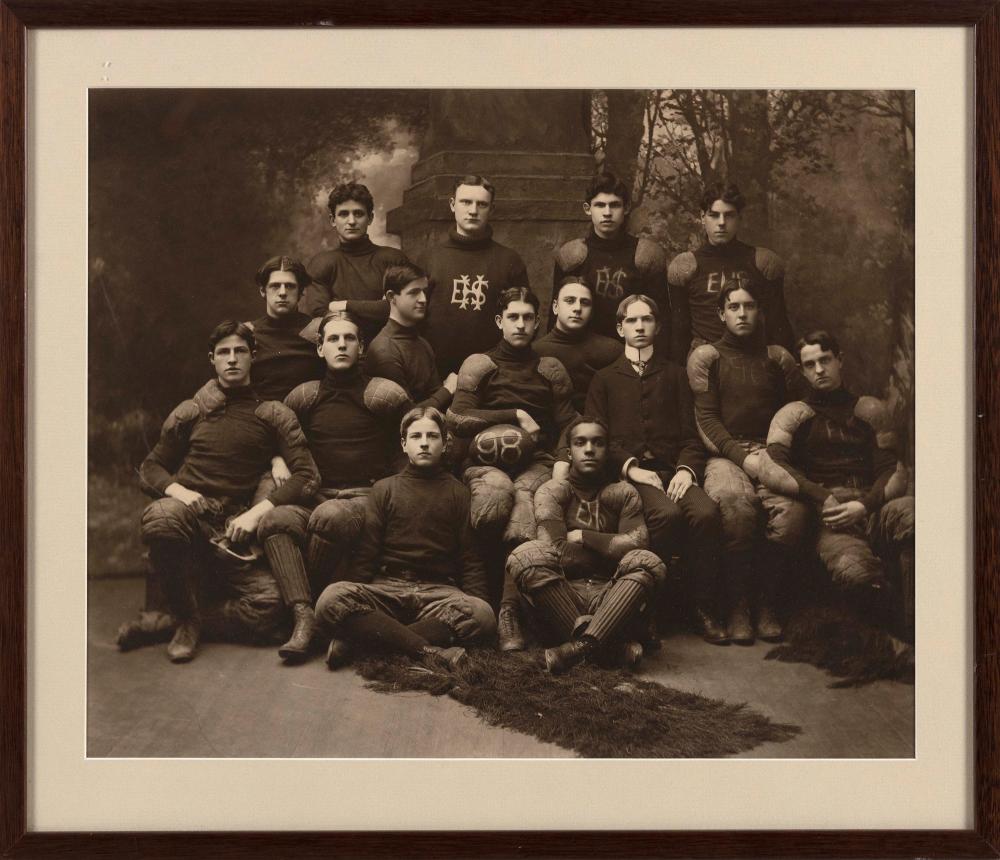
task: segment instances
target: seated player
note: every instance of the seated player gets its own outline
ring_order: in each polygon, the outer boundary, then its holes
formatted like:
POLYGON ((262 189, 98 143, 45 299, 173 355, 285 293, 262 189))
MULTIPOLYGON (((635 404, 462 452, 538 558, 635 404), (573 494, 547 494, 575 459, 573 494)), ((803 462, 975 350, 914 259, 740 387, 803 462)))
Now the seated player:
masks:
MULTIPOLYGON (((619 303, 626 296, 641 293, 652 297, 666 313, 668 305, 666 270, 667 263, 663 248, 650 240, 629 235, 626 228, 631 201, 630 188, 612 173, 607 172, 595 175, 587 190, 583 209, 593 222, 586 238, 571 240, 560 247, 556 253, 553 286, 554 292, 568 275, 582 276, 593 289, 593 313, 589 328, 593 333, 614 339, 616 332, 615 314, 619 303)), ((665 325, 657 338, 662 350, 667 350, 670 327, 665 325)))
POLYGON ((698 484, 703 480, 706 453, 696 430, 691 392, 684 371, 667 358, 655 342, 660 323, 660 309, 652 298, 639 294, 624 298, 617 309, 618 330, 625 342, 625 355, 595 375, 588 391, 585 413, 603 421, 610 428, 609 465, 634 485, 641 497, 652 550, 666 561, 686 543, 686 556, 692 579, 695 608, 704 639, 713 644, 728 644, 727 630, 718 620, 719 565, 722 536, 719 509, 698 484))
POLYGON ((549 481, 536 492, 534 504, 539 537, 515 548, 507 559, 507 573, 550 640, 564 644, 545 650, 545 663, 550 672, 563 673, 586 658, 619 650, 630 664, 640 660, 643 652, 638 642, 649 625, 642 615, 653 605, 657 584, 665 575, 664 564, 648 547, 648 536, 639 495, 634 487, 620 480, 607 466, 608 430, 602 421, 588 416, 576 419, 566 430, 571 462, 568 481, 549 481))
POLYGON ((894 599, 899 589, 886 564, 901 567, 906 626, 912 625, 912 591, 914 522, 914 498, 906 495, 907 483, 905 469, 897 459, 891 418, 884 403, 875 397, 854 395, 842 385, 842 353, 836 338, 821 329, 807 335, 797 343, 802 371, 812 390, 806 399, 784 405, 771 422, 766 453, 761 458, 761 481, 774 491, 809 502, 820 520, 816 546, 818 554, 834 583, 867 609, 883 616, 898 616, 900 608, 894 599))
POLYGON ((588 388, 595 372, 611 364, 622 355, 622 343, 616 339, 592 332, 590 325, 593 309, 593 291, 583 275, 563 277, 553 298, 552 313, 556 321, 553 329, 532 345, 537 354, 558 359, 568 371, 573 387, 573 406, 578 411, 583 411, 588 388))
POLYGON ((738 645, 752 645, 755 633, 751 617, 754 563, 757 555, 756 636, 767 641, 778 641, 783 633, 775 602, 805 534, 809 514, 802 503, 771 491, 759 481, 759 462, 772 416, 793 398, 790 393, 800 373, 786 348, 766 343, 756 285, 731 283, 718 293, 718 314, 726 329, 724 336, 713 344, 698 346, 690 355, 687 366, 690 385, 694 395, 696 424, 710 456, 705 469, 704 490, 720 507, 725 552, 724 565, 729 609, 729 638, 738 645))
POLYGON ((257 348, 253 364, 252 385, 260 400, 283 401, 290 391, 301 383, 322 378, 325 369, 323 361, 316 355, 315 343, 299 334, 311 319, 298 310, 303 291, 310 282, 310 278, 301 262, 286 255, 268 259, 256 273, 255 279, 261 295, 265 301, 265 315, 246 324, 254 332, 257 348))
POLYGON ((671 355, 683 367, 691 350, 700 345, 713 343, 724 335, 724 328, 719 322, 716 310, 719 290, 731 286, 751 286, 766 312, 766 339, 768 344, 777 344, 789 350, 793 348, 793 334, 787 315, 784 296, 784 261, 768 248, 750 246, 737 238, 745 199, 736 185, 713 184, 705 188, 700 207, 705 240, 700 248, 679 254, 669 263, 668 272, 672 324, 671 355))
POLYGON ((457 178, 450 204, 456 223, 444 242, 429 249, 421 260, 421 268, 428 273, 431 286, 425 335, 433 350, 440 378, 458 370, 467 356, 488 351, 496 340, 491 315, 501 293, 511 287, 527 287, 529 283, 525 263, 514 250, 494 240, 489 222, 495 207, 495 188, 486 177, 472 174, 457 178))
POLYGON ((487 601, 486 579, 483 566, 473 547, 469 516, 469 490, 441 467, 447 431, 442 414, 432 407, 418 407, 405 414, 400 426, 401 445, 409 462, 400 473, 377 482, 370 497, 362 535, 355 557, 356 582, 339 581, 325 588, 317 603, 317 616, 322 628, 333 636, 327 654, 328 667, 335 670, 358 654, 373 650, 404 654, 434 666, 457 667, 465 656, 464 648, 451 646, 486 640, 496 632, 495 616, 487 601))
POLYGON ((334 576, 344 556, 357 539, 363 526, 367 497, 375 481, 395 471, 399 452, 394 440, 398 416, 410 404, 403 389, 389 380, 366 377, 358 366, 363 349, 358 325, 347 313, 329 313, 321 321, 317 351, 328 367, 324 379, 299 385, 285 400, 299 422, 320 473, 320 488, 309 498, 273 509, 261 521, 258 534, 286 602, 292 606, 296 623, 291 637, 278 651, 285 662, 299 662, 307 656, 314 629, 313 599, 334 576))
POLYGON ((535 528, 532 504, 533 491, 549 478, 555 447, 562 429, 577 416, 571 404, 572 385, 565 369, 557 359, 537 356, 530 346, 538 321, 539 298, 525 288, 509 288, 500 294, 495 322, 502 334, 501 342, 487 353, 470 355, 462 365, 448 421, 457 437, 474 437, 463 478, 472 492, 471 517, 475 529, 492 534, 502 534, 505 541, 517 543, 534 538, 535 528), (498 425, 515 425, 516 442, 507 442, 504 437, 485 436, 482 432, 498 425))
POLYGON ((417 406, 432 406, 444 412, 450 404, 457 384, 457 374, 449 373, 442 384, 436 366, 433 352, 427 340, 420 336, 418 326, 425 320, 427 309, 428 279, 424 272, 412 264, 391 266, 386 271, 383 282, 384 295, 389 307, 389 321, 369 345, 365 360, 365 371, 369 376, 389 379, 400 385, 417 406))
POLYGON ((303 303, 303 311, 313 317, 320 318, 331 312, 348 312, 359 322, 363 339, 369 343, 388 319, 388 307, 383 298, 382 280, 385 272, 390 266, 406 264, 407 257, 396 248, 374 244, 368 236, 374 213, 374 200, 368 188, 361 183, 349 182, 334 187, 328 198, 329 219, 337 234, 338 245, 335 249, 320 251, 308 261, 307 268, 313 282, 307 288, 303 303))
POLYGON ((223 543, 223 537, 236 547, 250 543, 263 516, 278 507, 310 497, 319 482, 316 468, 294 414, 280 402, 261 402, 250 387, 250 375, 255 346, 254 335, 243 323, 227 320, 216 327, 209 339, 209 356, 217 377, 202 387, 191 400, 184 401, 168 416, 157 444, 143 462, 139 472, 144 489, 158 498, 142 513, 142 538, 149 548, 151 566, 161 582, 167 606, 178 625, 166 652, 173 662, 187 662, 195 656, 201 635, 202 617, 197 593, 201 584, 223 593, 222 625, 232 636, 242 638, 274 631, 276 618, 285 614, 272 580, 241 566, 222 569, 212 563, 211 541, 223 543), (260 477, 276 454, 282 457, 290 469, 290 478, 255 505, 248 505, 260 477))

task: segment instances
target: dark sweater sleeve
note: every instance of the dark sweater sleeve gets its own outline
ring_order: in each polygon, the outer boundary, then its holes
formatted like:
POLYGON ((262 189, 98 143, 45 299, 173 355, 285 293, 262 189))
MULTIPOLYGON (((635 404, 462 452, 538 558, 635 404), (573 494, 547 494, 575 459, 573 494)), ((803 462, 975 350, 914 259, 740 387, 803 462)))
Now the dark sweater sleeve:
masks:
POLYGON ((496 370, 496 365, 484 354, 474 354, 466 359, 459 370, 457 388, 447 415, 448 422, 455 435, 461 437, 470 437, 491 426, 499 424, 517 424, 517 409, 487 409, 482 407, 482 392, 490 377, 496 370))
POLYGON ((459 527, 459 556, 461 567, 461 577, 458 585, 465 593, 489 602, 488 584, 484 564, 477 551, 470 519, 470 491, 463 485, 456 494, 458 501, 455 517, 459 527))
POLYGON ((873 432, 873 442, 872 461, 874 482, 870 489, 861 500, 870 514, 878 511, 886 501, 901 496, 905 491, 905 471, 898 460, 896 435, 893 429, 891 417, 883 401, 871 396, 861 396, 855 406, 855 415, 870 426, 873 432))
POLYGON ((795 451, 801 448, 801 437, 809 432, 810 423, 816 414, 805 402, 796 401, 786 405, 775 414, 769 428, 766 451, 761 454, 759 465, 759 476, 762 483, 772 491, 794 497, 805 497, 821 508, 831 494, 830 490, 810 480, 795 463, 795 451))
POLYGON ((684 252, 673 259, 668 268, 668 286, 671 333, 670 341, 671 357, 680 366, 684 368, 692 338, 688 286, 689 281, 697 271, 697 263, 694 254, 690 252, 684 252))
POLYGON ((363 321, 373 325, 384 326, 389 318, 389 303, 384 300, 346 300, 346 310, 363 321))
POLYGON ((174 476, 182 464, 188 450, 191 431, 200 414, 197 404, 191 400, 187 400, 174 409, 163 424, 159 440, 141 464, 139 472, 141 489, 156 499, 163 496, 167 487, 174 482, 174 476))
POLYGON ((314 317, 320 317, 324 315, 333 296, 330 271, 326 252, 320 252, 312 257, 306 265, 307 272, 312 280, 304 292, 300 310, 304 313, 314 317))
POLYGON ((706 446, 735 463, 742 468, 747 452, 729 433, 722 420, 718 378, 718 352, 712 345, 703 345, 693 351, 687 362, 689 383, 694 396, 694 410, 697 429, 706 442, 706 446))
POLYGON ((258 406, 257 415, 274 429, 276 435, 277 451, 284 459, 292 476, 280 486, 275 488, 267 498, 275 506, 291 504, 306 500, 315 494, 320 484, 320 476, 298 421, 291 409, 283 404, 275 401, 269 401, 258 406))
POLYGON ((618 531, 614 533, 604 533, 592 530, 583 530, 583 542, 585 546, 597 552, 605 558, 617 562, 629 551, 648 548, 648 531, 644 520, 641 500, 636 489, 626 482, 618 482, 601 493, 601 501, 619 511, 618 531))
POLYGON ((677 368, 677 393, 676 406, 680 420, 681 430, 680 450, 676 466, 690 468, 699 484, 703 482, 706 459, 706 451, 697 431, 695 420, 693 396, 683 371, 677 368))
POLYGON ((755 265, 767 282, 768 286, 767 304, 765 309, 767 338, 769 344, 778 344, 791 352, 794 351, 794 336, 787 312, 784 293, 784 282, 785 270, 784 261, 770 249, 757 247, 755 251, 755 265))
POLYGON ((378 482, 366 500, 364 524, 353 557, 353 566, 354 578, 360 582, 371 582, 379 570, 386 523, 386 511, 389 500, 389 492, 386 484, 378 482))

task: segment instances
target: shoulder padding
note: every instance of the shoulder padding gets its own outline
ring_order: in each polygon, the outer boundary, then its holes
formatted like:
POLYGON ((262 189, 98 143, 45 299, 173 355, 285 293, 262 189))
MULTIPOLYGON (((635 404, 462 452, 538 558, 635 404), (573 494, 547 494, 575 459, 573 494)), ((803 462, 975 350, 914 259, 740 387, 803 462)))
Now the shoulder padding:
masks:
POLYGON ((572 382, 564 366, 557 358, 550 356, 544 356, 539 359, 538 368, 539 374, 549 382, 555 394, 561 397, 571 397, 573 393, 572 382))
POLYGON ((688 382, 692 391, 696 394, 705 393, 708 389, 708 380, 711 367, 719 358, 719 354, 714 345, 706 344, 698 347, 688 356, 687 367, 688 382))
POLYGON ((556 261, 560 269, 564 272, 568 272, 580 265, 585 261, 588 255, 588 248, 584 239, 573 239, 561 246, 556 253, 556 261))
POLYGON ((258 405, 255 411, 257 417, 283 435, 291 445, 305 447, 306 441, 300 425, 293 411, 283 403, 276 401, 264 401, 258 405))
POLYGON ((639 238, 637 243, 634 262, 638 270, 645 274, 656 272, 662 274, 666 267, 666 253, 658 243, 645 238, 639 238))
POLYGON ((804 423, 815 416, 815 412, 805 401, 794 401, 782 407, 774 416, 771 421, 767 438, 767 444, 780 444, 787 448, 791 447, 794 434, 804 423))
POLYGON ((224 406, 225 402, 225 396, 217 380, 210 380, 197 391, 192 399, 203 416, 211 414, 224 406))
POLYGON ((471 355, 463 361, 458 374, 457 386, 466 390, 475 391, 486 376, 497 369, 495 364, 487 355, 480 353, 471 355))
POLYGON ((776 280, 784 276, 785 272, 785 265, 783 259, 774 252, 767 248, 757 247, 755 250, 755 265, 767 280, 776 280))
POLYGON ((891 415, 885 403, 881 399, 871 396, 860 396, 853 411, 855 416, 869 425, 875 433, 878 446, 884 449, 894 447, 896 440, 891 415))
POLYGON ((767 346, 767 351, 769 359, 779 365, 783 372, 787 376, 791 373, 797 372, 798 368, 794 359, 785 347, 778 345, 772 344, 767 346))
POLYGON ((312 380, 299 385, 290 392, 286 397, 284 402, 296 415, 300 415, 310 409, 316 401, 318 395, 320 384, 320 380, 312 380))
POLYGON ((687 251, 676 256, 670 263, 668 269, 668 282, 674 286, 685 286, 697 272, 697 260, 693 252, 687 251))
POLYGON ((599 501, 617 511, 621 511, 629 500, 633 498, 641 503, 640 498, 636 489, 631 483, 624 481, 616 481, 605 486, 599 493, 599 501))
POLYGON ((165 421, 162 430, 164 434, 172 433, 180 426, 193 423, 201 417, 204 413, 194 399, 189 399, 184 401, 174 408, 165 421))
POLYGON ((409 397, 403 388, 397 383, 382 377, 372 377, 366 386, 363 396, 364 406, 374 414, 380 416, 395 414, 409 401, 409 397))

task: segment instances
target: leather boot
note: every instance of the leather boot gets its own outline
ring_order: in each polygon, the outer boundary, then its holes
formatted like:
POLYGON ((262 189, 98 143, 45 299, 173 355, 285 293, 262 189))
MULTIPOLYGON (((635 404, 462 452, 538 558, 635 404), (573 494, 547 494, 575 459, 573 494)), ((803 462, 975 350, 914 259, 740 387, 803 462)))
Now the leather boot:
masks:
POLYGON ((498 619, 498 629, 499 651, 504 652, 524 650, 526 646, 526 640, 521 628, 519 611, 517 605, 504 604, 499 608, 498 619))
POLYGON ((430 669, 439 671, 452 672, 461 668, 469 662, 465 648, 455 646, 447 648, 442 648, 437 646, 427 645, 422 650, 420 661, 425 666, 430 669))
POLYGON ((118 629, 116 637, 116 643, 119 650, 124 652, 150 644, 165 642, 169 640, 176 627, 176 620, 167 612, 143 610, 136 619, 122 623, 118 629))
POLYGON ((736 600, 730 613, 729 622, 729 638, 735 644, 742 646, 750 646, 754 644, 754 629, 751 621, 750 602, 748 597, 744 595, 736 600))
POLYGON ((757 610, 756 631, 757 637, 764 641, 773 643, 782 641, 783 635, 783 628, 774 611, 771 606, 762 600, 757 610))
POLYGON ((332 638, 328 647, 325 661, 328 668, 332 671, 343 667, 349 664, 353 658, 353 651, 349 643, 342 639, 332 638))
POLYGON ((547 670, 553 674, 561 674, 566 672, 583 661, 593 650, 595 643, 593 639, 586 638, 572 640, 554 648, 546 649, 544 655, 547 670))
POLYGON ((167 656, 173 663, 183 663, 191 661, 196 656, 200 637, 200 622, 196 619, 188 619, 179 623, 172 639, 167 646, 167 656))
POLYGON ((716 619, 715 615, 706 608, 698 607, 696 611, 696 616, 699 626, 701 635, 704 641, 714 645, 726 646, 730 644, 729 634, 725 626, 716 619))
POLYGON ((307 656, 315 627, 315 621, 313 609, 305 602, 296 602, 292 607, 295 622, 291 637, 278 651, 280 658, 287 663, 301 662, 307 656))

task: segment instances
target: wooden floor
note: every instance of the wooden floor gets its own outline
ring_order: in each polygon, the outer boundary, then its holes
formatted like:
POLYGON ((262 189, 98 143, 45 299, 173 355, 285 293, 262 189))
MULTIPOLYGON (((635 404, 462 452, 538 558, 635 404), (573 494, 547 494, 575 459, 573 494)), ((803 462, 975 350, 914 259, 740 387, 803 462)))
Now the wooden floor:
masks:
MULTIPOLYGON (((419 694, 382 695, 365 689, 363 681, 349 669, 331 673, 319 659, 298 667, 283 667, 274 650, 209 643, 192 663, 176 667, 166 659, 163 645, 120 654, 112 643, 118 623, 135 615, 144 597, 140 579, 92 580, 89 587, 88 686, 88 756, 96 757, 568 757, 574 753, 524 735, 487 726, 469 710, 450 699, 419 694)), ((854 690, 830 690, 828 675, 810 666, 763 661, 768 646, 718 648, 687 634, 665 638, 663 651, 644 660, 642 675, 673 687, 733 702, 744 702, 774 720, 801 725, 803 733, 789 742, 764 744, 742 755, 750 757, 912 757, 914 749, 914 687, 887 681, 854 690)))

